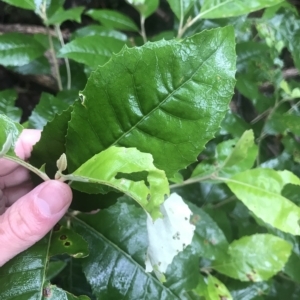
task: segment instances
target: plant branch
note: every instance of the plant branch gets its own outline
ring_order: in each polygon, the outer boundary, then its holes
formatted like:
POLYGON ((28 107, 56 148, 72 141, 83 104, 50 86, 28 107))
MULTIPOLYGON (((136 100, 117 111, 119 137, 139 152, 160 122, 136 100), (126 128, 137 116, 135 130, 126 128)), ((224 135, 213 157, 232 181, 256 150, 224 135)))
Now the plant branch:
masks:
POLYGON ((13 156, 11 156, 6 154, 2 157, 8 160, 12 161, 22 166, 31 171, 37 175, 42 179, 45 181, 50 180, 50 179, 47 174, 43 172, 31 165, 25 161, 17 157, 13 156))
MULTIPOLYGON (((66 67, 67 77, 67 89, 70 90, 71 88, 71 73, 70 66, 68 58, 64 58, 65 63, 66 67)), ((64 39, 59 25, 55 25, 55 30, 59 39, 60 43, 62 47, 65 46, 64 39)))
POLYGON ((214 173, 201 177, 191 178, 186 180, 181 183, 174 184, 170 185, 170 189, 179 187, 195 183, 200 182, 205 180, 214 179, 215 179, 215 173, 214 173))
POLYGON ((51 54, 54 67, 55 72, 55 76, 57 83, 59 91, 62 91, 62 84, 59 69, 58 62, 56 56, 54 47, 52 37, 50 33, 50 31, 48 25, 46 25, 47 32, 50 49, 50 54, 51 54))
POLYGON ((184 18, 183 7, 183 0, 180 0, 180 7, 181 11, 179 12, 181 12, 180 17, 180 21, 178 31, 178 36, 179 36, 182 30, 184 18))
POLYGON ((141 31, 140 33, 143 39, 144 43, 148 42, 147 41, 147 38, 145 28, 145 17, 141 15, 140 18, 141 31))

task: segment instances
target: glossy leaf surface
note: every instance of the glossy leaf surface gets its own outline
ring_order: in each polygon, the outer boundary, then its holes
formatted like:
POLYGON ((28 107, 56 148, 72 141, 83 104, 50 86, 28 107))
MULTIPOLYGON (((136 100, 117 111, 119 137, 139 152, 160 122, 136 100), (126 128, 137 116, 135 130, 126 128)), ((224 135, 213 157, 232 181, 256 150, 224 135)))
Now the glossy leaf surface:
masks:
POLYGON ((128 31, 137 31, 139 30, 137 26, 130 18, 123 14, 116 11, 104 9, 98 10, 93 9, 88 11, 84 14, 86 14, 95 20, 100 22, 103 25, 108 28, 112 28, 117 29, 128 31))
POLYGON ((283 2, 283 0, 258 0, 245 2, 242 0, 205 0, 201 8, 201 12, 202 18, 212 19, 215 18, 224 18, 242 15, 247 14, 251 12, 259 10, 266 7, 273 6, 279 3, 283 2))
POLYGON ((86 8, 79 6, 66 10, 64 10, 61 6, 47 21, 47 22, 49 25, 53 25, 57 24, 59 25, 68 20, 73 21, 80 23, 81 19, 81 15, 83 11, 86 8))
POLYGON ((99 65, 103 65, 110 59, 113 53, 117 53, 121 50, 125 43, 112 37, 102 36, 87 36, 77 38, 64 46, 60 49, 59 56, 62 57, 66 57, 74 60, 78 62, 94 68, 99 65))
POLYGON ((294 235, 300 235, 300 228, 299 224, 300 214, 300 208, 292 202, 281 195, 281 191, 286 184, 291 183, 296 185, 300 185, 300 179, 292 173, 288 171, 277 171, 269 169, 253 169, 238 174, 225 181, 234 194, 259 218, 276 228, 294 235), (272 213, 270 213, 270 207, 272 207, 272 213))
POLYGON ((150 274, 145 272, 143 265, 148 244, 146 226, 146 216, 141 209, 131 204, 124 203, 120 203, 106 210, 104 210, 95 215, 83 215, 78 219, 73 219, 72 224, 78 233, 84 236, 89 245, 90 255, 82 259, 83 263, 83 269, 89 283, 91 284, 93 292, 97 298, 110 300, 121 299, 141 299, 145 298, 166 300, 171 299, 181 299, 168 288, 164 286, 150 274))
POLYGON ((67 178, 73 181, 86 182, 108 185, 126 194, 131 197, 136 201, 155 219, 161 216, 159 206, 163 203, 165 195, 169 195, 169 188, 167 179, 164 172, 156 168, 153 164, 153 159, 150 154, 142 153, 134 148, 129 148, 111 147, 106 150, 94 156, 81 166, 67 178), (149 188, 142 179, 135 181, 125 177, 132 173, 142 172, 147 171, 147 180, 149 188))
POLYGON ((208 140, 212 138, 226 112, 234 83, 234 66, 235 62, 233 34, 232 28, 227 27, 221 29, 206 31, 180 42, 176 41, 161 41, 157 43, 148 43, 140 48, 124 49, 104 66, 99 68, 92 74, 82 95, 82 103, 76 103, 68 131, 67 140, 67 154, 71 171, 77 168, 92 156, 113 145, 129 147, 135 147, 143 152, 148 152, 153 155, 155 166, 166 171, 167 176, 172 176, 178 170, 185 167, 194 161, 208 140), (81 125, 83 120, 87 121, 85 127, 81 125), (89 140, 89 147, 86 146, 85 140, 89 140))
POLYGON ((43 55, 44 49, 42 45, 35 40, 32 36, 28 36, 20 33, 7 33, 0 35, 0 64, 6 66, 19 66, 24 65, 37 58, 43 55))
POLYGON ((5 115, 11 119, 16 122, 19 122, 21 117, 22 112, 21 109, 15 106, 15 101, 17 98, 17 94, 15 90, 5 90, 0 92, 0 113, 4 114, 5 115))
POLYGON ((291 244, 280 238, 269 234, 258 234, 250 236, 245 236, 231 243, 228 249, 228 258, 221 261, 217 261, 213 264, 213 268, 226 275, 243 281, 250 281, 254 282, 267 280, 282 269, 290 256, 292 247, 291 244))

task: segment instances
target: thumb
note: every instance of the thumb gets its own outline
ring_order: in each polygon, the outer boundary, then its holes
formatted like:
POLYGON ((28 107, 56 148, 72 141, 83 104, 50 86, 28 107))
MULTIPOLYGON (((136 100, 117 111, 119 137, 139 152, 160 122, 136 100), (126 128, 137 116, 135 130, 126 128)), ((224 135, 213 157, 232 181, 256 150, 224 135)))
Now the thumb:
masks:
POLYGON ((0 216, 0 266, 1 266, 13 257, 31 246, 47 234, 51 229, 63 216, 67 210, 71 202, 72 194, 70 187, 66 184, 55 180, 50 180, 43 183, 27 194, 19 199, 19 200, 6 210, 4 214, 0 216))

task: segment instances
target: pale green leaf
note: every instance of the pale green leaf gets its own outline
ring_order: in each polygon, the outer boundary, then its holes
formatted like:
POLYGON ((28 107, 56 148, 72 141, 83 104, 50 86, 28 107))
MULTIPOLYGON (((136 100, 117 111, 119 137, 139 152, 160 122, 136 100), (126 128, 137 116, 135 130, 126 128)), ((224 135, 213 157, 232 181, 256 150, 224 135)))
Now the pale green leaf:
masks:
POLYGON ((201 13, 202 18, 208 19, 221 18, 225 18, 242 15, 268 7, 276 5, 279 3, 283 2, 283 0, 261 0, 249 1, 245 2, 244 0, 205 0, 201 8, 200 15, 201 13))
POLYGON ((267 280, 283 269, 291 253, 292 245, 286 241, 280 238, 270 234, 258 234, 250 236, 245 236, 233 242, 229 246, 227 259, 220 260, 213 263, 213 268, 219 272, 233 278, 243 281, 250 281, 254 282, 267 280))
POLYGON ((136 8, 143 17, 146 18, 150 16, 151 14, 155 12, 159 5, 159 0, 126 0, 129 4, 136 8))
POLYGON ((160 209, 163 217, 154 221, 154 223, 149 214, 147 220, 147 226, 149 241, 149 245, 147 253, 146 268, 146 272, 152 272, 153 270, 159 279, 163 280, 164 276, 161 273, 165 273, 168 266, 176 255, 187 247, 191 243, 194 234, 195 226, 190 223, 190 217, 192 213, 187 205, 183 201, 181 197, 174 192, 161 206, 160 209))
POLYGON ((77 168, 94 155, 113 145, 129 147, 135 147, 139 150, 153 155, 155 165, 166 172, 167 176, 171 177, 179 170, 194 162, 206 143, 212 138, 228 108, 234 85, 234 68, 235 60, 233 36, 233 31, 231 26, 219 29, 205 31, 183 41, 172 40, 146 44, 142 47, 136 48, 124 48, 119 54, 114 56, 109 62, 92 73, 84 90, 81 95, 83 101, 75 104, 68 130, 66 147, 69 166, 71 172, 77 168))
POLYGON ((111 37, 105 36, 87 36, 85 37, 80 37, 75 39, 60 49, 59 56, 62 57, 66 57, 87 65, 94 68, 98 66, 106 63, 111 57, 113 53, 117 53, 121 50, 124 45, 124 42, 111 37))
POLYGON ((112 187, 126 194, 131 197, 136 201, 150 214, 153 219, 157 219, 161 214, 159 207, 164 201, 164 197, 169 194, 169 188, 167 179, 164 172, 156 168, 153 164, 153 159, 151 155, 146 153, 142 153, 134 148, 126 148, 113 146, 102 152, 94 156, 81 166, 74 172, 66 178, 74 181, 95 183, 112 187), (149 184, 149 188, 143 180, 135 181, 125 177, 133 173, 142 172, 147 171, 147 180, 149 184))
POLYGON ((269 169, 263 169, 259 168, 257 169, 249 170, 235 175, 229 179, 224 179, 226 183, 232 191, 255 215, 276 228, 294 235, 300 235, 300 227, 299 223, 300 217, 300 208, 292 202, 281 195, 281 191, 286 184, 291 183, 296 185, 300 185, 300 179, 292 173, 288 171, 277 171, 269 169), (272 208, 272 213, 270 213, 270 208, 272 208))
POLYGON ((38 42, 32 36, 26 35, 19 33, 7 33, 0 35, 0 64, 6 66, 19 66, 24 65, 37 58, 43 55, 44 49, 42 45, 38 42))
POLYGON ((167 0, 172 10, 176 16, 179 20, 185 18, 183 17, 187 14, 194 4, 196 0, 167 0))
POLYGON ((11 119, 6 116, 0 113, 0 157, 4 155, 4 154, 15 157, 16 156, 14 150, 15 144, 22 130, 23 129, 21 125, 12 121, 11 119))
POLYGON ((119 12, 112 10, 103 9, 99 10, 97 10, 93 9, 88 11, 84 14, 86 14, 95 20, 100 22, 103 25, 108 28, 112 28, 117 29, 128 31, 137 31, 139 30, 137 26, 130 18, 123 14, 119 12))
POLYGON ((50 25, 60 25, 64 22, 68 20, 71 21, 75 21, 79 23, 81 22, 81 15, 85 8, 86 7, 79 6, 66 10, 64 10, 61 6, 47 21, 47 23, 50 25))
POLYGON ((21 109, 15 106, 15 101, 17 98, 17 94, 15 90, 2 90, 4 91, 0 91, 0 113, 1 113, 5 115, 11 119, 16 122, 19 122, 21 117, 22 113, 21 109))

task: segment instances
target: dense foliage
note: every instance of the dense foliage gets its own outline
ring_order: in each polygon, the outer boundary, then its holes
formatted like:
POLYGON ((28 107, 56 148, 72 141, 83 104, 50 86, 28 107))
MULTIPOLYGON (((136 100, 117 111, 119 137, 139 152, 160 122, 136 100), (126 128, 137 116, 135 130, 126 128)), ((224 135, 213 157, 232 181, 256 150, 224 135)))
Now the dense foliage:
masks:
POLYGON ((69 212, 47 236, 0 268, 0 299, 138 299, 196 299, 217 300, 300 299, 300 199, 300 139, 300 87, 298 73, 300 66, 300 19, 296 8, 288 2, 280 0, 232 1, 215 0, 126 0, 139 13, 140 23, 133 21, 130 16, 113 9, 88 9, 80 6, 64 9, 62 0, 3 0, 7 5, 33 11, 41 20, 45 29, 44 34, 3 33, 0 37, 0 64, 15 73, 54 76, 59 92, 54 95, 44 92, 28 120, 21 123, 21 110, 15 106, 16 91, 8 89, 0 91, 0 156, 15 161, 31 170, 36 184, 49 178, 67 182, 72 186, 74 198, 69 212), (43 129, 41 140, 35 145, 29 162, 21 161, 14 153, 15 143, 23 128, 43 129), (174 20, 173 29, 149 36, 144 24, 163 4, 168 4, 174 20), (82 25, 65 39, 60 26, 67 21, 80 23, 82 15, 90 21, 87 26, 82 25))

